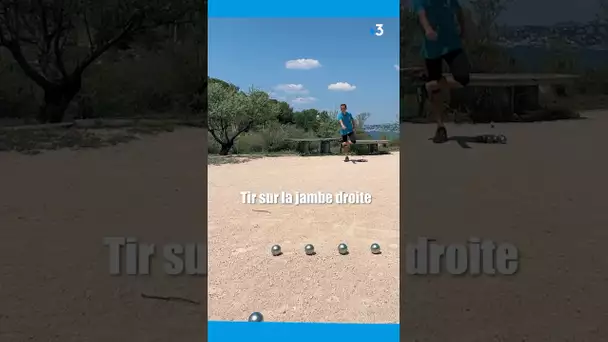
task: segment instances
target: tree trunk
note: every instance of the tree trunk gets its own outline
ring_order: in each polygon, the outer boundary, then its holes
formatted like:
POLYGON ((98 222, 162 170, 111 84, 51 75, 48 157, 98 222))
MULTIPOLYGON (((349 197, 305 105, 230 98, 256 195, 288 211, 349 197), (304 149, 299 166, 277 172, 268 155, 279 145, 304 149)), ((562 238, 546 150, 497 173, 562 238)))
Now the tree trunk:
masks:
POLYGON ((221 148, 219 154, 222 155, 228 155, 228 154, 233 146, 233 141, 229 141, 228 143, 223 143, 221 144, 221 148))
POLYGON ((81 89, 81 77, 75 77, 75 78, 64 83, 60 84, 56 84, 44 88, 44 103, 40 110, 38 120, 41 123, 58 123, 62 122, 66 111, 70 103, 81 89))

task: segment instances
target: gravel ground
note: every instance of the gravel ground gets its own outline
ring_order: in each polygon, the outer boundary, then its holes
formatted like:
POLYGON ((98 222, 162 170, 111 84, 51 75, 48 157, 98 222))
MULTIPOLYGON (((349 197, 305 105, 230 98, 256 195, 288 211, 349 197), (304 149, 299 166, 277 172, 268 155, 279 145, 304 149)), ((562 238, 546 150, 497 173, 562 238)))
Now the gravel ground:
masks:
POLYGON ((209 167, 209 320, 245 320, 252 311, 261 311, 267 321, 325 322, 398 322, 399 270, 398 198, 399 194, 399 153, 368 157, 365 163, 344 163, 340 157, 282 157, 258 159, 245 163, 209 167), (240 191, 259 193, 291 192, 312 193, 319 191, 335 194, 340 191, 370 193, 373 197, 371 204, 337 205, 242 204, 240 191), (342 256, 336 250, 341 241, 349 245, 350 255, 342 256), (278 243, 285 253, 281 256, 272 257, 269 248, 278 243), (305 255, 303 247, 309 243, 314 244, 317 253, 314 257, 305 255), (372 255, 369 248, 374 241, 381 245, 383 254, 372 255))
POLYGON ((205 132, 199 129, 181 129, 176 132, 146 137, 140 141, 106 148, 76 151, 66 150, 52 151, 33 156, 5 152, 0 154, 0 341, 14 342, 29 341, 59 342, 108 341, 200 341, 206 333, 204 306, 181 302, 144 299, 141 294, 183 297, 201 302, 205 300, 205 278, 192 276, 167 276, 161 271, 162 259, 154 259, 150 276, 109 276, 108 250, 103 245, 103 238, 111 236, 129 236, 160 246, 172 243, 204 242, 203 232, 205 199, 201 191, 206 183, 200 172, 207 166, 202 156, 204 152, 205 132))
POLYGON ((434 128, 429 125, 403 125, 401 197, 399 202, 399 155, 369 157, 369 163, 351 164, 336 158, 294 157, 262 158, 239 164, 207 166, 204 158, 204 131, 185 129, 123 145, 87 151, 58 150, 33 156, 0 152, 0 341, 200 341, 205 335, 203 306, 143 299, 140 294, 176 296, 204 302, 205 277, 168 277, 157 269, 148 277, 109 276, 107 249, 101 244, 104 236, 131 236, 160 245, 175 242, 203 241, 204 207, 202 169, 209 171, 209 319, 244 320, 251 311, 262 311, 269 321, 397 322, 400 301, 403 341, 586 341, 608 341, 606 299, 608 261, 605 251, 608 240, 605 186, 608 164, 604 149, 608 112, 592 112, 588 120, 525 124, 472 125, 450 126, 450 133, 459 137, 494 132, 507 134, 510 143, 504 146, 449 143, 438 147, 427 140, 434 128), (461 243, 473 236, 514 243, 522 254, 520 273, 510 277, 405 277, 403 297, 399 298, 399 242, 399 223, 403 242, 412 242, 419 236, 433 237, 444 243, 461 243), (258 192, 295 191, 365 191, 374 195, 372 205, 342 206, 242 205, 239 192, 246 190, 258 192), (318 254, 309 258, 301 250, 306 242, 315 244, 318 254), (283 246, 284 256, 270 257, 269 249, 275 242, 283 246), (352 252, 347 256, 337 255, 336 245, 346 241, 352 252), (368 247, 378 241, 385 253, 371 256, 368 247))
POLYGON ((464 148, 454 141, 438 147, 427 140, 433 133, 434 127, 430 125, 402 125, 403 187, 401 202, 403 237, 410 244, 420 236, 436 238, 442 244, 465 243, 470 236, 515 244, 521 255, 519 272, 512 276, 404 276, 401 323, 403 341, 431 342, 440 341, 462 342, 515 341, 574 341, 597 342, 608 341, 608 295, 608 258, 605 251, 608 241, 608 213, 606 205, 606 178, 608 170, 605 135, 608 128, 608 111, 585 112, 586 120, 515 124, 449 126, 450 134, 463 137, 489 133, 506 134, 510 142, 506 145, 469 144, 469 148, 464 148))

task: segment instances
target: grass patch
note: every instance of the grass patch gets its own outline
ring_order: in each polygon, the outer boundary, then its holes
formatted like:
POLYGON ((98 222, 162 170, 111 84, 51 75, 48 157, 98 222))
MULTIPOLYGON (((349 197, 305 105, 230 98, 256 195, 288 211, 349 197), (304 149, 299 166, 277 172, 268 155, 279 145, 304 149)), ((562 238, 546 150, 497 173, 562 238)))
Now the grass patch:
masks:
POLYGON ((117 128, 106 128, 102 126, 96 126, 92 128, 42 128, 14 129, 6 129, 0 130, 0 151, 14 151, 26 154, 38 154, 44 151, 55 150, 67 148, 73 149, 97 148, 127 143, 136 140, 145 135, 154 135, 166 132, 171 132, 175 130, 175 125, 171 123, 158 122, 154 123, 139 124, 131 127, 117 128))
POLYGON ((262 155, 258 156, 226 156, 212 155, 208 155, 208 165, 212 165, 235 164, 239 164, 248 162, 252 160, 262 158, 262 155))
POLYGON ((255 159, 266 158, 280 157, 289 156, 298 156, 297 152, 289 151, 283 152, 272 152, 245 154, 236 154, 224 156, 212 154, 208 154, 207 160, 209 165, 238 164, 245 163, 255 159))
MULTIPOLYGON (((321 154, 316 153, 306 154, 301 154, 295 151, 286 151, 282 152, 270 152, 255 154, 235 154, 224 156, 212 154, 208 154, 207 160, 209 165, 240 164, 248 162, 257 159, 264 158, 283 157, 287 156, 310 157, 343 157, 344 155, 339 153, 321 154)), ((391 154, 391 151, 398 151, 398 146, 396 148, 390 151, 383 151, 371 154, 367 153, 358 154, 352 152, 351 156, 380 155, 387 155, 391 154)))

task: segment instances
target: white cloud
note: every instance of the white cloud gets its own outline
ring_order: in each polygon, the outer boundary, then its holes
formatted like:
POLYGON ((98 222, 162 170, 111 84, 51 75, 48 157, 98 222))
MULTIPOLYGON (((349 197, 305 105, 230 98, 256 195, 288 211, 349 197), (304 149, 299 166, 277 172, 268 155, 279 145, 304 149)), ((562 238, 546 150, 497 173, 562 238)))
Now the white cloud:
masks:
POLYGON ((286 99, 286 97, 284 96, 282 96, 275 92, 269 92, 268 94, 270 98, 281 101, 285 101, 286 99))
POLYGON ((394 65, 395 70, 400 71, 400 66, 397 64, 394 65))
POLYGON ((296 69, 307 70, 321 67, 321 65, 319 61, 314 59, 297 59, 295 60, 290 60, 285 63, 286 68, 289 69, 296 69))
POLYGON ((293 105, 294 104, 308 104, 317 101, 317 99, 313 97, 297 97, 291 101, 293 105))
POLYGON ((338 83, 330 84, 328 87, 329 90, 338 91, 352 91, 356 89, 356 86, 350 84, 346 82, 336 82, 338 83))
POLYGON ((308 93, 308 90, 301 84, 280 84, 274 87, 274 91, 279 91, 292 94, 304 94, 308 93))

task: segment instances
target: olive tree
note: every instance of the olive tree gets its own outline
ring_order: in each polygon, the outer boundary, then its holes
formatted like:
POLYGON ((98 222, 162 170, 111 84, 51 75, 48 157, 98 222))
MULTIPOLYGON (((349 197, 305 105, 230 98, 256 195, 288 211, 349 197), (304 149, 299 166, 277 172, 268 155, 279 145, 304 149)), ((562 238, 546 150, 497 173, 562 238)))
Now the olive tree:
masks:
POLYGON ((364 131, 364 127, 367 120, 371 115, 370 113, 366 112, 362 112, 355 117, 357 126, 360 131, 364 131))
POLYGON ((242 133, 249 132, 250 130, 271 120, 276 119, 280 112, 280 108, 277 102, 270 99, 267 93, 253 88, 247 92, 241 91, 238 87, 223 81, 211 79, 208 84, 208 130, 212 137, 221 145, 220 154, 227 155, 233 147, 236 140, 242 133))
POLYGON ((0 47, 8 50, 25 75, 44 91, 44 101, 38 117, 40 122, 61 122, 68 106, 81 89, 83 74, 87 68, 111 48, 123 42, 131 40, 137 35, 167 25, 175 25, 179 23, 191 21, 191 16, 201 11, 200 2, 193 0, 29 0, 0 0, 0 47))
POLYGON ((316 130, 318 137, 322 138, 326 138, 331 137, 336 135, 340 126, 337 118, 339 111, 320 111, 317 117, 318 126, 316 130))

